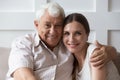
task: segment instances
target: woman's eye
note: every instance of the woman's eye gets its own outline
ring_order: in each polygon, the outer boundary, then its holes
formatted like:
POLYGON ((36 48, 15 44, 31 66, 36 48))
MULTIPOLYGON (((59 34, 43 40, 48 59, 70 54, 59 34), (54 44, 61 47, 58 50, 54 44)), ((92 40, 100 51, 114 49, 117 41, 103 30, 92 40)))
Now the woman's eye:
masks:
POLYGON ((76 32, 77 35, 81 35, 83 33, 80 32, 76 32))
POLYGON ((66 36, 69 35, 69 32, 64 32, 63 36, 64 35, 66 36))

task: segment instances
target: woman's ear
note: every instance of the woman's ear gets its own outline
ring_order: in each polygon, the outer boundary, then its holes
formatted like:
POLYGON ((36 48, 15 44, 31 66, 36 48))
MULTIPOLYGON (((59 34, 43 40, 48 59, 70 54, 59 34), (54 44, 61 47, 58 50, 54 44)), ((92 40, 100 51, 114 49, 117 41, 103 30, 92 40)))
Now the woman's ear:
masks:
POLYGON ((38 20, 34 20, 34 24, 36 27, 37 29, 38 25, 38 20))

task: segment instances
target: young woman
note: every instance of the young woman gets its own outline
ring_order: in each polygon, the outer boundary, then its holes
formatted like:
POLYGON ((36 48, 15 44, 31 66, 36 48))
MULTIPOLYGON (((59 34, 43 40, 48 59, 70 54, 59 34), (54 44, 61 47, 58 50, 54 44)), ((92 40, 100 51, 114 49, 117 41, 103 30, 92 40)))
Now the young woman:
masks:
MULTIPOLYGON (((98 48, 93 44, 92 43, 88 43, 88 38, 90 31, 89 25, 87 20, 82 14, 76 13, 75 13, 68 15, 65 19, 64 26, 63 41, 68 50, 74 55, 75 59, 74 63, 74 67, 73 76, 74 80, 120 80, 120 77, 117 70, 112 61, 108 62, 107 65, 101 68, 95 67, 93 65, 90 61, 90 58, 91 54, 95 54, 98 48)), ((104 49, 101 50, 104 51, 104 49)))

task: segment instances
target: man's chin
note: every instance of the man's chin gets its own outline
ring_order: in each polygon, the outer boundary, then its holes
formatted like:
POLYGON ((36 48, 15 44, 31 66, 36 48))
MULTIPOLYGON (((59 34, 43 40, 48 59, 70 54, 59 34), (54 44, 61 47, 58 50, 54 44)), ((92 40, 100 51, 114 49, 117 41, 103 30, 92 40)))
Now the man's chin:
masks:
POLYGON ((48 39, 47 42, 51 45, 55 45, 56 46, 59 42, 58 41, 60 40, 56 39, 48 39))
POLYGON ((49 40, 48 44, 49 43, 51 45, 57 45, 59 43, 53 40, 49 40))

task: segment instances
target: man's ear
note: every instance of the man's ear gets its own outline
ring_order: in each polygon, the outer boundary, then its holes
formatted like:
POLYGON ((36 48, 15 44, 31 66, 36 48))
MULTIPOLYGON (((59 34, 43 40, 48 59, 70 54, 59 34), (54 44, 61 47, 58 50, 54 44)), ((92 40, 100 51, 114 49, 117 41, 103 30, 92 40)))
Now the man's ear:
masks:
POLYGON ((34 24, 36 27, 37 29, 38 25, 38 20, 34 20, 34 24))

